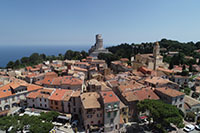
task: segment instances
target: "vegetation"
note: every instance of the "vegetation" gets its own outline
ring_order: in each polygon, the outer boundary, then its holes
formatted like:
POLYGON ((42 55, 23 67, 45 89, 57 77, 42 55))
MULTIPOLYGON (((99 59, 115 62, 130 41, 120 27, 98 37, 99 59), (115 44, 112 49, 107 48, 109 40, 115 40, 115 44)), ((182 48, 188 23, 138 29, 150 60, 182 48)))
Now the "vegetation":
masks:
POLYGON ((48 60, 50 61, 58 59, 61 60, 69 59, 69 60, 73 59, 76 60, 80 60, 87 57, 88 55, 88 53, 84 51, 79 52, 77 51, 67 50, 65 54, 64 55, 60 54, 57 55, 59 56, 53 56, 55 55, 49 56, 44 55, 46 54, 42 54, 34 53, 32 54, 28 57, 23 57, 19 60, 14 61, 16 62, 10 61, 9 61, 6 67, 7 68, 17 69, 22 68, 28 66, 33 66, 43 62, 44 61, 48 60))
MULTIPOLYGON (((174 65, 176 65, 185 64, 190 66, 189 71, 193 71, 192 66, 192 65, 196 63, 196 58, 200 58, 200 54, 193 51, 199 49, 200 49, 200 42, 194 43, 193 42, 183 43, 177 41, 171 40, 163 39, 158 43, 160 44, 161 52, 164 58, 163 57, 164 62, 166 62, 170 64, 170 69, 172 69, 174 65), (170 51, 175 51, 180 52, 172 57, 164 53, 166 53, 170 51), (194 58, 192 59, 186 59, 185 56, 190 56, 194 58)), ((139 53, 142 54, 152 53, 153 51, 153 47, 154 43, 150 42, 151 43, 145 43, 137 44, 131 43, 133 44, 123 43, 121 44, 116 46, 112 46, 107 48, 109 51, 113 53, 114 54, 99 54, 98 58, 101 59, 105 59, 109 65, 111 61, 116 60, 122 58, 126 58, 131 59, 131 57, 139 53)), ((23 57, 19 60, 14 61, 16 62, 11 61, 7 64, 7 68, 12 68, 16 69, 22 67, 35 65, 41 63, 42 61, 49 60, 51 61, 57 59, 63 60, 66 59, 80 60, 87 57, 88 53, 84 51, 78 52, 80 51, 77 51, 67 50, 65 54, 64 55, 60 54, 58 54, 58 56, 51 55, 53 56, 47 56, 44 54, 33 53, 30 57, 23 57)), ((198 63, 200 64, 200 60, 198 63)))
MULTIPOLYGON (((190 71, 194 71, 192 69, 192 65, 196 63, 196 59, 199 58, 200 58, 200 54, 193 51, 199 49, 200 49, 200 42, 194 43, 193 42, 183 43, 176 41, 164 39, 163 39, 160 41, 159 42, 161 50, 161 54, 164 56, 163 61, 168 63, 170 64, 169 68, 172 69, 174 65, 176 65, 185 64, 190 66, 190 71), (175 51, 179 52, 178 54, 173 56, 174 57, 169 56, 166 54, 164 54, 170 51, 175 51), (185 56, 190 56, 194 58, 192 59, 186 59, 185 56)), ((150 43, 152 42, 148 43, 134 44, 135 43, 130 44, 124 43, 116 46, 112 46, 107 48, 109 51, 113 53, 113 57, 112 58, 110 54, 102 54, 97 58, 103 59, 107 59, 107 61, 105 62, 109 63, 114 60, 122 58, 126 58, 131 59, 131 57, 139 53, 142 54, 152 53, 153 51, 153 47, 154 43, 150 43)))
POLYGON ((22 131, 26 129, 30 130, 31 133, 46 133, 50 131, 53 127, 52 120, 58 116, 58 113, 53 111, 51 111, 46 113, 41 113, 41 115, 39 116, 30 116, 26 115, 22 116, 5 116, 0 118, 0 129, 4 131, 8 132, 9 128, 12 127, 11 131, 9 132, 14 133, 18 131, 24 132, 22 131))
POLYGON ((195 121, 195 117, 196 115, 192 112, 187 112, 186 115, 185 119, 189 121, 194 122, 195 121))
POLYGON ((187 95, 189 95, 191 91, 191 88, 187 87, 185 88, 184 89, 184 93, 187 95))
POLYGON ((141 112, 149 111, 149 119, 153 119, 153 125, 159 130, 163 132, 167 132, 165 130, 168 126, 169 128, 171 123, 172 123, 178 127, 183 127, 183 118, 182 114, 180 110, 174 106, 169 104, 167 104, 159 100, 151 100, 147 99, 149 100, 140 101, 137 105, 138 110, 141 112))

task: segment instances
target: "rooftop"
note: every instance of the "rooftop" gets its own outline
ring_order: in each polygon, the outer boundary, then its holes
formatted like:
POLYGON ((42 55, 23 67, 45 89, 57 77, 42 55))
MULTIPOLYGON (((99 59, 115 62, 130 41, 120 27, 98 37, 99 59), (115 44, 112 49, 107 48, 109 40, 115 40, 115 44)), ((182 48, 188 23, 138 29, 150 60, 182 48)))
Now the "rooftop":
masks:
POLYGON ((89 93, 85 93, 81 94, 81 101, 84 108, 85 109, 100 108, 101 108, 99 101, 98 103, 99 94, 95 92, 87 92, 89 93))
POLYGON ((175 97, 183 95, 186 95, 184 93, 171 88, 165 87, 161 88, 156 88, 155 90, 162 93, 171 97, 175 97))
POLYGON ((105 104, 106 103, 119 102, 120 101, 118 97, 117 97, 113 91, 107 91, 105 92, 101 92, 101 95, 105 104))

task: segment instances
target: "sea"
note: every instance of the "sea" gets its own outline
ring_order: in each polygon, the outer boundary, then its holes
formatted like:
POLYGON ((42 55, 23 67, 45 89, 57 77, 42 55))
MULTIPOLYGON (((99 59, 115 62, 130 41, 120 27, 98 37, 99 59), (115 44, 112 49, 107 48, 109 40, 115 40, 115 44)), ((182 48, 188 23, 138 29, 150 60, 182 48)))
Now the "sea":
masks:
POLYGON ((43 53, 47 55, 54 55, 56 56, 61 53, 62 54, 66 54, 64 53, 68 50, 79 51, 85 50, 84 51, 88 52, 88 51, 91 46, 92 45, 0 45, 0 67, 6 67, 7 63, 10 61, 14 61, 23 57, 29 57, 31 54, 36 52, 37 53, 41 54, 43 53))

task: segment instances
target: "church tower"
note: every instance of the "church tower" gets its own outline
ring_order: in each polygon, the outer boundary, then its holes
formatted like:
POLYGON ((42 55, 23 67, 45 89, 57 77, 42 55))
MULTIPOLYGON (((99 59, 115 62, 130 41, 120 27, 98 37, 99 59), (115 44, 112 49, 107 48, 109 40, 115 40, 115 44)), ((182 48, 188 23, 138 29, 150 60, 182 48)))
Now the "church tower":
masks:
POLYGON ((160 47, 158 42, 156 42, 156 44, 154 46, 153 50, 154 64, 154 70, 156 70, 158 66, 159 62, 160 52, 160 47))

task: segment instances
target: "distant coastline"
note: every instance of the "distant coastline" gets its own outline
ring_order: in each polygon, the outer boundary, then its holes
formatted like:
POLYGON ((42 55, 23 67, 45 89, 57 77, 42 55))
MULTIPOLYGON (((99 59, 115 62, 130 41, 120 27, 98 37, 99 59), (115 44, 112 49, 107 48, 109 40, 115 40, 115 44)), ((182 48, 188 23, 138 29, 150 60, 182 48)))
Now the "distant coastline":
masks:
POLYGON ((0 67, 5 67, 8 62, 10 61, 14 61, 21 58, 26 56, 30 56, 31 54, 35 52, 41 54, 43 53, 47 55, 58 55, 60 53, 64 54, 66 51, 70 49, 76 51, 81 51, 83 50, 87 52, 91 45, 26 45, 28 46, 22 45, 0 45, 0 67))

